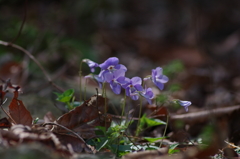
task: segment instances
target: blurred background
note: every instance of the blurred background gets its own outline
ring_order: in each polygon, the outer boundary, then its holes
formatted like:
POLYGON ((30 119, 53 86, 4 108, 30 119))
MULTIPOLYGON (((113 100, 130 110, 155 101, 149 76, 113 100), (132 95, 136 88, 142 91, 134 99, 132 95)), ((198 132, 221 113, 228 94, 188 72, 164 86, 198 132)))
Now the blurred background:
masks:
MULTIPOLYGON (((173 97, 192 101, 193 105, 190 109, 190 113, 196 109, 206 109, 234 105, 240 103, 240 6, 240 1, 236 0, 227 1, 221 0, 195 0, 191 1, 169 0, 130 0, 90 0, 73 0, 69 1, 59 0, 26 1, 12 0, 0 0, 0 40, 14 43, 28 50, 44 67, 54 82, 64 89, 74 88, 78 94, 79 72, 79 66, 82 58, 88 58, 98 63, 102 63, 109 57, 116 56, 128 68, 127 77, 137 76, 144 77, 151 74, 151 70, 159 66, 164 68, 165 73, 171 79, 164 89, 171 91, 173 97)), ((10 78, 13 84, 21 85, 23 93, 21 97, 32 113, 36 116, 44 114, 48 111, 53 111, 56 115, 61 113, 55 108, 54 104, 56 96, 52 92, 57 90, 50 86, 43 73, 33 61, 21 51, 0 45, 0 77, 5 80, 10 78)), ((84 76, 91 72, 85 64, 82 71, 84 76)), ((94 82, 93 88, 98 86, 94 82)))

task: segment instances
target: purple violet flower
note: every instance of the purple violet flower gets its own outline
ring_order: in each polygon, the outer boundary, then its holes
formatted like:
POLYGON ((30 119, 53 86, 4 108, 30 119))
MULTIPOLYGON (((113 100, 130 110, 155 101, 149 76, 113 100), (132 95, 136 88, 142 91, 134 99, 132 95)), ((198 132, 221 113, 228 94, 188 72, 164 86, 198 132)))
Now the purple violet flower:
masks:
POLYGON ((131 97, 134 100, 138 100, 139 96, 139 92, 138 94, 139 91, 143 91, 143 89, 141 85, 142 83, 142 79, 139 77, 133 77, 132 79, 126 78, 125 77, 126 84, 122 85, 122 86, 125 90, 126 91, 126 95, 131 97))
POLYGON ((119 63, 119 59, 115 57, 111 57, 107 59, 104 63, 100 64, 99 65, 100 69, 101 67, 101 71, 99 75, 101 78, 102 76, 105 81, 106 79, 106 73, 113 73, 115 71, 120 69, 124 71, 125 73, 127 70, 127 69, 124 65, 120 64, 117 63, 119 63))
POLYGON ((154 84, 161 90, 163 90, 164 86, 164 83, 167 83, 169 79, 168 78, 168 77, 162 74, 162 68, 160 67, 155 68, 157 69, 152 69, 152 76, 145 78, 144 79, 144 80, 151 79, 154 84))
POLYGON ((98 67, 100 66, 96 63, 88 59, 83 59, 82 61, 86 63, 87 63, 90 68, 91 72, 94 72, 96 67, 98 67))
POLYGON ((154 94, 151 88, 147 88, 146 85, 144 90, 140 92, 140 96, 141 95, 147 100, 149 104, 152 104, 151 99, 153 99, 154 98, 154 94))
POLYGON ((177 103, 184 107, 186 111, 187 112, 188 112, 188 108, 191 104, 191 102, 189 101, 185 101, 177 100, 177 103))
POLYGON ((127 81, 125 81, 125 71, 121 69, 117 70, 112 73, 108 72, 105 73, 105 78, 106 82, 108 82, 109 83, 112 90, 115 94, 120 94, 121 92, 121 85, 123 85, 127 83, 127 81))

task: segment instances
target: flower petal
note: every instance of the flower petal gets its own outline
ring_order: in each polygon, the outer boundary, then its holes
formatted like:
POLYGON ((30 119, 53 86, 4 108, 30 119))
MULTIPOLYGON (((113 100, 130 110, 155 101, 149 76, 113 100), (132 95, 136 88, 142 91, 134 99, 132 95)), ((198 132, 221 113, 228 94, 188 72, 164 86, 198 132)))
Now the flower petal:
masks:
POLYGON ((127 69, 124 65, 120 64, 120 68, 118 69, 121 69, 125 71, 126 73, 127 69))
POLYGON ((94 72, 96 67, 98 67, 98 64, 88 59, 83 59, 82 61, 86 63, 87 63, 91 70, 91 72, 94 72))
POLYGON ((162 75, 162 68, 161 67, 157 67, 155 70, 155 72, 156 70, 155 75, 159 77, 160 76, 162 75))
POLYGON ((120 94, 121 92, 121 86, 118 84, 114 82, 112 82, 111 81, 110 86, 112 90, 115 94, 120 94))
POLYGON ((125 71, 121 69, 117 70, 116 69, 113 73, 115 79, 116 79, 122 76, 125 76, 125 71))
POLYGON ((112 73, 108 72, 104 74, 104 78, 107 83, 108 81, 108 83, 112 81, 114 77, 112 73))
POLYGON ((131 84, 131 80, 129 78, 125 77, 125 81, 123 82, 126 83, 121 86, 125 89, 128 88, 128 85, 131 84))
POLYGON ((137 91, 143 91, 144 90, 142 86, 138 84, 134 85, 134 86, 137 91))
POLYGON ((123 77, 119 77, 118 79, 115 80, 120 84, 123 85, 127 84, 127 80, 126 82, 125 77, 121 76, 123 77))
POLYGON ((190 101, 184 101, 178 100, 178 103, 182 106, 184 107, 186 112, 188 111, 188 107, 192 104, 191 103, 190 101))
POLYGON ((163 75, 162 78, 159 78, 158 81, 162 83, 167 83, 169 79, 167 76, 163 75))
POLYGON ((108 68, 110 65, 114 65, 114 66, 118 64, 119 63, 119 59, 115 57, 111 57, 107 59, 104 63, 100 64, 99 65, 100 68, 104 70, 108 68))
POLYGON ((130 96, 130 88, 128 87, 126 87, 125 92, 126 92, 126 96, 130 96))
POLYGON ((155 81, 154 84, 161 90, 165 89, 164 88, 164 84, 160 83, 162 82, 155 81))
POLYGON ((139 96, 137 95, 132 95, 130 96, 132 100, 138 100, 139 98, 139 96))
POLYGON ((138 84, 141 85, 142 83, 142 79, 139 77, 133 77, 131 80, 132 84, 134 85, 138 84))

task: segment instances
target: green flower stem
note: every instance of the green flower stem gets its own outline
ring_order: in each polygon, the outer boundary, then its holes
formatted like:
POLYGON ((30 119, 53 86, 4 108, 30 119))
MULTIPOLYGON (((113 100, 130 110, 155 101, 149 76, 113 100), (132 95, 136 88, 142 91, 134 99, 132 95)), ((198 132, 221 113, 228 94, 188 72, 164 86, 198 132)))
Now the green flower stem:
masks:
POLYGON ((140 96, 140 106, 139 111, 139 115, 138 119, 139 117, 137 127, 136 136, 138 136, 140 132, 141 128, 140 127, 140 122, 142 110, 142 96, 140 96))
POLYGON ((79 98, 80 102, 82 101, 82 65, 83 61, 81 60, 79 68, 79 79, 80 77, 79 84, 79 90, 80 88, 79 96, 80 94, 79 98))
POLYGON ((122 111, 121 116, 120 125, 122 123, 122 119, 125 111, 126 101, 126 91, 124 95, 124 100, 122 106, 122 111))
MULTIPOLYGON (((167 114, 167 118, 166 125, 164 130, 163 137, 164 137, 166 135, 166 131, 168 126, 169 116, 167 114)), ((162 140, 160 144, 159 148, 161 148, 163 142, 163 138, 162 139, 162 140)))
POLYGON ((70 102, 68 102, 66 103, 69 111, 73 109, 73 108, 70 102))

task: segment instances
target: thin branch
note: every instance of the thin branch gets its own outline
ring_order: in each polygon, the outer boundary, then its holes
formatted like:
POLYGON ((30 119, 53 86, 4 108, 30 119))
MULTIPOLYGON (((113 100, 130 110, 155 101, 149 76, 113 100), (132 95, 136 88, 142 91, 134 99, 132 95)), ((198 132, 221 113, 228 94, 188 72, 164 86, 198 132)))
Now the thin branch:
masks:
POLYGON ((5 104, 7 100, 7 98, 0 106, 4 113, 11 119, 14 124, 16 124, 16 123, 9 113, 2 107, 4 103, 5 104))
POLYGON ((21 24, 20 28, 17 35, 12 41, 11 43, 14 43, 18 38, 20 36, 25 23, 27 15, 27 2, 29 1, 25 0, 24 11, 24 15, 23 20, 21 24))
POLYGON ((12 47, 21 51, 25 53, 30 59, 34 61, 41 70, 45 76, 48 82, 53 86, 59 90, 63 92, 64 90, 52 82, 51 78, 50 77, 39 61, 28 51, 21 47, 21 46, 11 43, 0 40, 0 45, 2 45, 12 47))
POLYGON ((207 110, 195 112, 183 114, 177 115, 170 115, 170 120, 180 120, 187 123, 194 123, 195 121, 199 121, 201 118, 201 121, 206 121, 209 117, 213 117, 221 116, 223 115, 232 113, 233 111, 240 110, 240 105, 234 105, 236 106, 232 106, 226 107, 218 108, 210 110, 207 110))
POLYGON ((86 143, 82 137, 75 132, 69 129, 62 125, 56 123, 50 122, 49 123, 45 123, 42 125, 43 127, 47 125, 54 125, 62 128, 63 129, 64 129, 72 133, 77 137, 88 147, 86 143))

